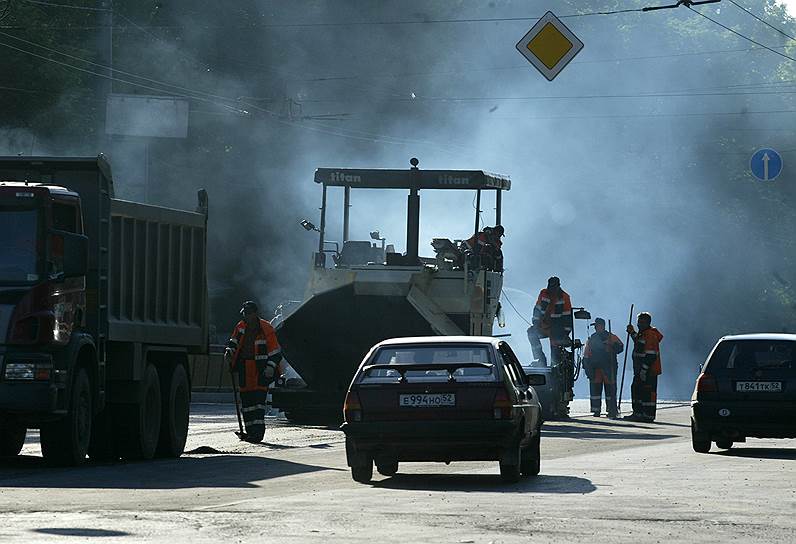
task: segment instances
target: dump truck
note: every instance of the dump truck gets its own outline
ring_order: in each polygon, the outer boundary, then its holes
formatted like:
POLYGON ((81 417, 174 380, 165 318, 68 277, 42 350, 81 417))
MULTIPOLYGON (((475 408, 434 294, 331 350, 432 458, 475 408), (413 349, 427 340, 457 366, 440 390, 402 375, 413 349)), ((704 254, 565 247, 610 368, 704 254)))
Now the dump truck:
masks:
POLYGON ((511 181, 506 177, 475 170, 422 170, 414 158, 406 170, 318 168, 313 180, 322 187, 319 227, 307 219, 301 222, 305 229, 318 232, 318 248, 312 257, 310 275, 302 303, 285 308, 283 315, 275 324, 286 359, 301 377, 284 380, 271 390, 273 406, 285 412, 288 419, 301 423, 330 422, 341 418, 345 393, 362 358, 374 344, 392 337, 443 335, 492 336, 503 282, 502 265, 482 254, 465 255, 460 239, 436 238, 429 242, 434 256, 422 257, 419 253, 420 214, 420 192, 466 190, 474 193, 474 223, 463 224, 460 233, 474 227, 474 237, 483 230, 481 207, 483 194, 494 193, 495 225, 501 224, 502 194, 511 188, 511 181), (349 236, 351 189, 402 189, 408 192, 406 252, 400 255, 374 230, 370 240, 350 240, 349 236), (328 241, 327 236, 327 199, 331 189, 343 190, 342 242, 328 241))
POLYGON ((87 459, 149 459, 155 456, 180 457, 187 437, 190 400, 189 356, 208 353, 208 326, 206 259, 207 194, 200 190, 197 211, 184 211, 116 199, 110 164, 102 155, 96 158, 0 157, 0 455, 17 455, 21 450, 28 429, 39 429, 43 458, 57 465, 77 465, 87 459))

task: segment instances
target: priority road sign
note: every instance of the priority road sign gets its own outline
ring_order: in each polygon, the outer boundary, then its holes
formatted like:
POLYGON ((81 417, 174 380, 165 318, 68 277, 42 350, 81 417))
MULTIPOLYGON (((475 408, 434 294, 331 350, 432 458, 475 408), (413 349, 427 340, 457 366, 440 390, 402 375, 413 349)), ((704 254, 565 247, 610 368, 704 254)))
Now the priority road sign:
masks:
POLYGON ((562 21, 555 16, 552 12, 548 11, 516 45, 517 50, 551 82, 580 51, 584 46, 583 42, 574 35, 562 21))
POLYGON ((772 181, 778 177, 782 170, 783 162, 779 153, 772 149, 768 148, 764 148, 756 151, 752 156, 750 160, 750 169, 753 175, 760 181, 772 181))

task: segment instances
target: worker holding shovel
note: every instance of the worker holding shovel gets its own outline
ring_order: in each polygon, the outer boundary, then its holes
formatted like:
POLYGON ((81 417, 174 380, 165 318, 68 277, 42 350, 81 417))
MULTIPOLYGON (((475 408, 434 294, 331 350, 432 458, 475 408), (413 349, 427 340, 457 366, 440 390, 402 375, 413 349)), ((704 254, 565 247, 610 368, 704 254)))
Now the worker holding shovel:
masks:
POLYGON ((240 311, 242 317, 233 330, 224 356, 233 375, 233 387, 240 430, 237 434, 241 439, 258 444, 264 438, 266 403, 268 388, 281 373, 282 354, 274 329, 268 321, 259 317, 257 304, 251 301, 246 301, 240 311), (238 388, 240 392, 240 405, 238 405, 238 388))

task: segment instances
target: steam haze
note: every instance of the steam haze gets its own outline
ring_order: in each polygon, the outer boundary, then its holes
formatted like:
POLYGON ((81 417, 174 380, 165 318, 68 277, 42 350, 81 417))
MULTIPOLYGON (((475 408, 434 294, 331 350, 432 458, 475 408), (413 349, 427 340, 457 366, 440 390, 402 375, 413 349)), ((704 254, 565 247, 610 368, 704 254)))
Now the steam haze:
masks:
MULTIPOLYGON (((659 398, 688 397, 699 365, 719 336, 729 333, 794 330, 792 176, 789 166, 796 158, 791 113, 766 113, 793 109, 791 93, 727 95, 762 88, 744 86, 791 79, 794 63, 728 33, 687 9, 564 18, 567 25, 585 44, 585 48, 553 82, 546 81, 514 48, 535 21, 314 26, 268 26, 295 23, 373 22, 538 17, 549 9, 560 15, 645 6, 641 2, 413 1, 248 1, 222 7, 216 2, 178 0, 135 15, 118 1, 115 8, 144 27, 145 34, 118 17, 115 24, 128 27, 114 37, 114 65, 149 77, 218 96, 238 98, 239 113, 205 100, 191 100, 189 136, 186 140, 111 138, 47 128, 41 120, 71 104, 89 111, 103 105, 91 87, 80 100, 70 91, 29 123, 0 124, 0 154, 92 155, 106 150, 114 168, 118 197, 143 200, 147 153, 150 202, 192 210, 197 188, 207 187, 210 197, 210 265, 212 320, 222 334, 233 325, 240 302, 254 297, 270 312, 279 302, 301 299, 317 237, 298 226, 303 217, 318 223, 321 190, 312 180, 316 167, 409 168, 409 157, 419 157, 421 169, 479 169, 511 176, 513 186, 504 199, 506 294, 525 319, 548 276, 557 275, 575 303, 612 322, 613 331, 623 339, 630 306, 653 313, 653 322, 664 334, 659 398), (747 173, 750 154, 762 146, 783 151, 785 169, 776 182, 761 185, 747 173)), ((365 239, 378 228, 400 252, 405 246, 406 193, 353 191, 352 239, 365 239)), ((471 193, 421 194, 421 254, 430 255, 432 237, 465 238, 472 234, 475 213, 471 193)), ((774 48, 786 40, 725 2, 698 10, 774 48)), ((530 358, 525 321, 504 301, 510 342, 525 362, 530 358)), ((330 191, 329 240, 342 237, 342 192, 330 191)), ((494 224, 493 196, 487 193, 482 204, 483 223, 494 224)), ((116 82, 114 92, 156 94, 116 82)), ((84 48, 96 49, 98 41, 88 33, 84 48)), ((585 381, 579 381, 575 394, 588 395, 585 381)), ((584 339, 585 322, 576 322, 577 336, 584 339)), ((10 103, 10 92, 0 90, 0 103, 10 103)), ((15 51, 19 63, 31 60, 15 51)))

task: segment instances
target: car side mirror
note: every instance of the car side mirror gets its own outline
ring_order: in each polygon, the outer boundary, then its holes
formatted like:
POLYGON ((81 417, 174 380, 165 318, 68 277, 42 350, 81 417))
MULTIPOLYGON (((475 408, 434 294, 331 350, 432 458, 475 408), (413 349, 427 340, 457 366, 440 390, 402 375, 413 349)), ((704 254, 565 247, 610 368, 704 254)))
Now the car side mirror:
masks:
POLYGON ((88 270, 88 239, 86 236, 72 233, 57 234, 63 237, 63 277, 66 278, 85 276, 88 270))
POLYGON ((527 381, 530 386, 541 386, 546 384, 546 378, 544 374, 527 374, 527 381))

